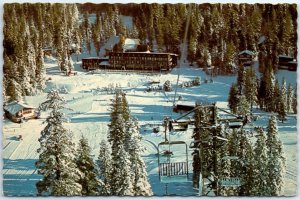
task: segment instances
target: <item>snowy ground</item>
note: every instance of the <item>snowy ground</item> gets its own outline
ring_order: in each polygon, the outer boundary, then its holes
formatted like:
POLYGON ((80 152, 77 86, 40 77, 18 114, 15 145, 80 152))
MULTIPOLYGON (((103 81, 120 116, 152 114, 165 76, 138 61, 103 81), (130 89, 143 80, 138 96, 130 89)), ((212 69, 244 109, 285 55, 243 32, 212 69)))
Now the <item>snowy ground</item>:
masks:
MULTIPOLYGON (((163 128, 160 126, 160 132, 156 134, 152 132, 152 127, 162 123, 164 116, 175 118, 180 115, 172 111, 174 92, 145 92, 150 81, 158 81, 162 84, 168 79, 175 86, 178 72, 180 72, 180 82, 193 80, 196 76, 201 77, 202 85, 195 87, 178 89, 178 95, 182 96, 184 101, 206 100, 214 101, 226 108, 226 102, 230 84, 236 80, 236 76, 219 76, 214 78, 214 83, 202 83, 206 76, 200 68, 192 68, 185 65, 175 69, 169 74, 112 73, 104 72, 92 74, 84 71, 80 68, 81 58, 78 63, 74 57, 74 66, 79 75, 68 77, 59 73, 55 60, 48 59, 46 63, 47 69, 47 76, 53 79, 47 83, 47 89, 56 88, 67 88, 69 94, 62 94, 67 101, 69 107, 74 110, 66 112, 70 122, 64 125, 74 133, 74 139, 77 143, 82 134, 88 138, 90 146, 93 150, 92 154, 96 157, 98 156, 100 140, 105 139, 108 130, 110 101, 114 96, 101 90, 111 84, 120 86, 125 91, 132 114, 140 121, 143 143, 146 148, 144 157, 153 191, 155 195, 162 195, 166 194, 165 184, 159 182, 157 170, 157 144, 164 140, 163 128)), ((3 154, 4 164, 3 168, 4 190, 4 195, 36 195, 35 182, 41 178, 36 172, 34 163, 38 157, 36 151, 39 146, 38 140, 40 133, 44 126, 43 121, 46 116, 45 112, 40 120, 30 120, 20 125, 4 120, 3 137, 3 154), (22 133, 23 140, 19 141, 16 137, 22 133)), ((284 145, 287 158, 287 172, 285 195, 296 195, 297 151, 296 116, 290 115, 286 124, 278 123, 280 135, 284 145)), ((168 183, 168 194, 189 196, 190 195, 197 195, 197 190, 193 189, 191 179, 193 174, 190 174, 190 180, 185 183, 168 183)), ((170 133, 171 140, 183 140, 189 145, 191 141, 192 129, 186 132, 170 133)), ((24 98, 26 103, 36 106, 45 101, 46 92, 37 96, 24 98)), ((249 126, 248 129, 256 125, 267 125, 269 114, 256 110, 262 116, 253 126, 249 126)), ((172 159, 179 161, 184 161, 184 155, 179 153, 184 151, 183 146, 173 146, 174 153, 179 152, 172 159)), ((296 72, 283 71, 278 74, 295 84, 296 72)), ((189 170, 192 171, 191 158, 191 149, 189 149, 189 170)))

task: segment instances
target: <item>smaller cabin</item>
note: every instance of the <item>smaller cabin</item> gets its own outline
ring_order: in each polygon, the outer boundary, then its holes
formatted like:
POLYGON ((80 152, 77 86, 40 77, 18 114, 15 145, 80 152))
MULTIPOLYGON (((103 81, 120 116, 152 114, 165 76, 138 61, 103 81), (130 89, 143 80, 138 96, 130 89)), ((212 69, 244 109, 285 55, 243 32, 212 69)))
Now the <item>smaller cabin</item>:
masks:
POLYGON ((297 69, 297 63, 293 57, 284 55, 279 55, 278 58, 278 69, 287 69, 291 71, 296 71, 297 69))
POLYGON ((243 64, 248 62, 252 62, 255 56, 255 53, 249 50, 243 50, 245 51, 241 51, 238 55, 238 59, 240 64, 243 64))
POLYGON ((32 106, 16 101, 13 101, 9 103, 5 105, 4 104, 4 108, 5 116, 12 121, 18 123, 22 122, 22 120, 37 118, 38 118, 39 114, 35 111, 36 108, 32 106))

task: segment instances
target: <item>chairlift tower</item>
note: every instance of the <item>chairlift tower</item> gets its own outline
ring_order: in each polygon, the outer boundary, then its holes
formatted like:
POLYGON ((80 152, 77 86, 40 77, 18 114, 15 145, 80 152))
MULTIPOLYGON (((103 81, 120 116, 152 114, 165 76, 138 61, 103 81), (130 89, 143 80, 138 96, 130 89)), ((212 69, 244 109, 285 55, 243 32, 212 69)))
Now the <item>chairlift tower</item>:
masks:
POLYGON ((167 139, 167 130, 171 131, 186 131, 189 125, 195 125, 194 133, 193 136, 194 140, 189 147, 194 148, 193 157, 193 165, 194 169, 193 178, 193 183, 194 187, 199 188, 200 195, 207 195, 212 191, 217 197, 219 194, 219 184, 228 182, 228 180, 218 176, 218 163, 221 158, 219 158, 218 152, 227 140, 225 139, 220 130, 222 126, 232 129, 242 129, 247 122, 247 117, 239 116, 233 114, 226 110, 217 107, 215 103, 211 104, 205 105, 197 105, 194 109, 175 119, 168 118, 164 121, 165 127, 165 140, 164 144, 171 144, 170 140, 167 139), (218 111, 224 112, 231 116, 230 118, 220 118, 218 115, 218 111), (186 119, 190 114, 195 114, 195 120, 186 119), (210 158, 208 158, 204 152, 209 153, 210 158), (208 134, 203 138, 205 132, 208 134), (204 188, 204 180, 206 185, 204 188))

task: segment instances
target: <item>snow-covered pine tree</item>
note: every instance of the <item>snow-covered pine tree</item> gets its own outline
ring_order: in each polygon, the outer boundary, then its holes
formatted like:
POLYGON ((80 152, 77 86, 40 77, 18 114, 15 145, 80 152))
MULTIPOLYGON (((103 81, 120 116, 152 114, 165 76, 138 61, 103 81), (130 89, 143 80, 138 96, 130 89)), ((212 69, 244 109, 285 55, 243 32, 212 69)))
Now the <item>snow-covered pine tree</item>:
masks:
POLYGON ((242 91, 244 87, 245 81, 245 73, 244 66, 242 65, 240 66, 239 67, 237 77, 237 84, 240 96, 242 93, 242 91))
MULTIPOLYGON (((112 149, 112 167, 110 175, 110 195, 121 196, 133 196, 134 194, 133 184, 132 179, 132 169, 130 168, 131 164, 130 159, 128 152, 126 152, 124 147, 122 143, 115 148, 112 149)), ((117 121, 120 122, 122 121, 117 121)))
POLYGON ((283 77, 282 81, 281 90, 281 98, 283 102, 285 111, 287 111, 287 94, 286 81, 284 77, 283 77))
POLYGON ((254 147, 254 155, 256 159, 253 160, 255 168, 253 173, 255 178, 254 180, 254 184, 255 186, 252 194, 256 196, 264 196, 267 188, 268 171, 267 164, 268 157, 267 156, 266 137, 262 127, 259 127, 257 131, 257 140, 254 147))
POLYGON ((278 118, 281 120, 282 124, 286 119, 287 114, 286 111, 286 103, 285 105, 284 100, 283 93, 280 97, 278 104, 278 112, 277 110, 278 114, 278 118))
POLYGON ((228 100, 228 105, 230 109, 234 114, 237 113, 237 105, 239 100, 238 95, 239 94, 238 89, 236 84, 232 84, 230 90, 228 100))
POLYGON ((269 119, 269 123, 267 129, 267 134, 266 145, 268 150, 267 151, 267 167, 266 167, 268 175, 267 176, 267 187, 265 191, 265 195, 268 196, 278 196, 282 195, 284 183, 285 165, 285 159, 282 142, 279 138, 276 118, 273 114, 269 119))
POLYGON ((279 100, 278 104, 279 102, 277 113, 278 111, 279 117, 279 118, 282 122, 286 120, 287 112, 287 95, 286 82, 284 78, 283 77, 282 84, 279 96, 279 100))
POLYGON ((249 114, 250 114, 250 105, 245 96, 246 95, 239 95, 239 99, 237 105, 237 114, 245 116, 249 114))
POLYGON ((249 68, 251 69, 247 69, 245 75, 245 84, 244 93, 247 100, 250 104, 250 108, 252 112, 253 105, 257 102, 257 86, 255 70, 254 68, 249 68))
POLYGON ((172 91, 172 88, 171 83, 168 79, 164 84, 163 87, 164 91, 168 92, 172 91))
POLYGON ((292 109, 294 114, 297 114, 297 86, 294 90, 294 94, 292 98, 292 109))
POLYGON ((103 183, 103 185, 100 192, 100 195, 105 195, 105 196, 110 194, 110 174, 112 166, 111 165, 112 162, 111 157, 111 152, 109 144, 104 140, 102 140, 100 144, 100 149, 98 158, 99 176, 103 183))
POLYGON ((294 92, 293 88, 291 84, 288 85, 287 96, 287 113, 293 112, 292 111, 292 104, 293 100, 294 92))
POLYGON ((258 94, 257 96, 259 97, 257 97, 260 108, 261 109, 265 109, 266 101, 266 82, 265 77, 263 74, 260 78, 258 86, 258 94))
POLYGON ((102 181, 97 179, 98 173, 98 172, 91 156, 91 150, 88 144, 88 143, 87 139, 82 136, 81 140, 80 138, 79 144, 77 150, 76 160, 77 168, 81 171, 82 175, 78 182, 81 186, 82 187, 81 194, 84 196, 91 196, 100 195, 99 191, 101 191, 101 186, 103 185, 102 181))
POLYGON ((241 130, 239 134, 239 146, 240 146, 238 154, 239 159, 238 162, 239 163, 238 168, 239 173, 241 180, 241 185, 239 189, 239 195, 242 196, 249 196, 253 194, 253 191, 255 187, 254 180, 255 180, 254 173, 254 156, 252 144, 246 134, 246 131, 242 130, 241 130))
POLYGON ((144 161, 141 156, 141 155, 144 150, 144 148, 141 144, 141 135, 140 137, 138 122, 135 120, 131 118, 128 123, 129 124, 128 129, 128 131, 131 136, 129 141, 128 142, 128 150, 131 164, 132 176, 134 196, 149 196, 153 195, 153 194, 150 183, 149 184, 146 168, 144 161))
POLYGON ((39 157, 38 161, 36 163, 36 167, 39 174, 43 176, 43 179, 37 182, 36 186, 38 191, 38 195, 70 196, 81 195, 81 185, 77 183, 82 174, 77 168, 75 161, 75 153, 74 144, 72 141, 72 134, 62 125, 65 120, 63 112, 65 102, 63 98, 59 96, 58 91, 53 90, 48 93, 47 100, 39 106, 41 110, 50 110, 49 116, 45 119, 46 127, 42 131, 39 140, 40 144, 40 148, 38 149, 39 157))
POLYGON ((274 90, 272 101, 274 102, 273 105, 274 103, 272 110, 269 111, 273 112, 279 112, 280 108, 280 104, 282 96, 280 89, 279 83, 277 78, 275 81, 274 90))
POLYGON ((263 75, 265 80, 265 89, 266 87, 265 94, 265 103, 266 111, 273 112, 275 110, 276 104, 276 99, 274 99, 275 83, 275 78, 273 70, 269 66, 265 69, 267 69, 264 73, 263 75))
POLYGON ((128 152, 125 150, 124 143, 126 131, 126 122, 123 117, 122 98, 120 92, 117 92, 115 100, 113 101, 113 105, 111 115, 111 123, 109 124, 109 128, 108 139, 111 145, 112 150, 111 157, 112 162, 111 165, 112 167, 110 173, 110 184, 109 182, 110 187, 111 195, 123 196, 124 195, 133 195, 133 189, 131 177, 132 177, 130 169, 130 162, 128 152))

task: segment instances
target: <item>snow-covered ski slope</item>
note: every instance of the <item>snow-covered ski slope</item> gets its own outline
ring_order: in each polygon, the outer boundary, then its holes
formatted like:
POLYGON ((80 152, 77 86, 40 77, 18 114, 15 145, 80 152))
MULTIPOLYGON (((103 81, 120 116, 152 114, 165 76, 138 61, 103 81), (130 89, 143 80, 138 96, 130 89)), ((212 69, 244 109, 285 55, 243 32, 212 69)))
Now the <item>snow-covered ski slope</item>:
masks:
MULTIPOLYGON (((170 74, 149 74, 125 72, 106 72, 102 71, 93 74, 85 71, 80 67, 82 58, 96 55, 94 48, 90 56, 85 49, 80 56, 72 56, 73 62, 77 75, 68 77, 58 71, 55 58, 46 58, 45 63, 47 70, 47 78, 51 77, 52 80, 48 81, 46 91, 55 88, 59 89, 64 88, 68 89, 68 94, 60 94, 66 99, 68 107, 73 110, 65 112, 69 122, 64 124, 74 135, 74 142, 78 142, 82 135, 87 138, 92 149, 92 155, 97 159, 101 140, 106 139, 110 117, 109 112, 110 104, 115 95, 105 92, 104 88, 118 85, 125 92, 132 115, 138 119, 141 127, 140 132, 143 138, 143 143, 146 149, 143 156, 154 195, 166 195, 166 185, 160 182, 158 178, 157 145, 164 140, 162 121, 165 116, 175 118, 181 115, 172 111, 174 92, 145 92, 150 81, 160 81, 160 86, 167 80, 171 81, 174 90, 177 78, 178 70, 180 70, 180 76, 179 83, 192 80, 196 77, 201 77, 201 86, 186 88, 178 88, 177 97, 182 96, 182 102, 203 101, 218 102, 218 106, 227 109, 227 101, 230 85, 236 81, 236 76, 219 76, 213 78, 214 82, 205 84, 203 80, 209 77, 200 69, 196 67, 190 67, 186 62, 181 66, 172 70, 170 74), (160 127, 160 133, 153 133, 153 127, 160 127)), ((35 163, 38 158, 37 150, 39 146, 38 138, 44 126, 43 122, 48 113, 42 113, 41 119, 28 121, 21 124, 13 123, 5 119, 3 123, 3 139, 2 143, 3 149, 3 191, 6 196, 36 196, 35 184, 41 177, 36 172, 35 163), (17 140, 18 135, 22 135, 23 140, 17 140)), ((296 115, 290 115, 285 123, 278 122, 280 137, 284 145, 287 161, 287 169, 284 195, 292 196, 296 194, 297 182, 296 178, 297 170, 297 144, 296 115)), ((189 181, 185 183, 168 183, 167 188, 168 195, 194 196, 198 194, 197 190, 192 188, 192 150, 189 148, 189 181)), ((184 141, 189 145, 192 140, 192 128, 185 132, 171 133, 169 139, 173 141, 184 141)), ((261 115, 258 120, 247 126, 248 130, 258 125, 263 126, 267 125, 270 114, 254 109, 254 115, 261 115)), ((175 155, 170 160, 179 162, 185 160, 184 149, 182 145, 170 146, 175 155)), ((46 100, 46 92, 39 95, 25 98, 26 103, 37 107, 41 103, 46 100)), ((281 82, 282 76, 291 84, 296 85, 296 73, 288 71, 279 71, 277 76, 281 82)), ((168 147, 162 147, 161 150, 168 150, 168 147)))
MULTIPOLYGON (((81 59, 77 62, 74 56, 74 65, 78 75, 69 77, 59 73, 56 63, 51 61, 46 62, 47 74, 52 80, 47 83, 48 90, 52 88, 66 88, 70 93, 62 94, 72 111, 66 111, 69 122, 64 125, 74 133, 74 141, 77 142, 82 135, 88 138, 95 160, 98 155, 100 141, 106 138, 110 118, 109 114, 110 102, 115 97, 102 89, 111 85, 118 85, 125 91, 132 115, 139 120, 141 127, 141 132, 146 149, 144 157, 153 191, 155 195, 165 195, 165 185, 158 181, 156 145, 164 140, 163 127, 160 127, 160 133, 153 133, 152 128, 161 124, 164 117, 168 116, 175 118, 181 115, 172 111, 174 92, 146 92, 149 81, 160 81, 161 86, 166 80, 170 80, 174 89, 177 78, 177 67, 169 74, 142 74, 127 72, 118 73, 102 72, 91 74, 80 69, 81 59)), ((39 146, 38 140, 40 133, 44 126, 42 123, 48 113, 43 113, 41 119, 28 121, 20 125, 4 120, 3 139, 3 154, 4 164, 3 168, 4 190, 4 195, 35 195, 36 191, 35 186, 36 181, 41 178, 35 171, 35 162, 38 157, 36 150, 39 146), (17 140, 17 135, 23 135, 23 140, 17 140)), ((201 77, 202 82, 200 86, 178 89, 178 95, 182 96, 183 101, 209 100, 217 103, 225 109, 229 90, 231 83, 236 80, 236 76, 222 76, 214 77, 214 82, 205 84, 203 80, 207 77, 200 68, 190 67, 186 64, 180 67, 180 82, 193 80, 196 76, 201 77)), ((287 174, 285 195, 292 195, 296 194, 296 148, 297 144, 296 125, 296 115, 289 115, 288 121, 283 124, 278 122, 280 135, 284 145, 287 158, 287 174)), ((190 174, 190 180, 186 183, 168 183, 168 194, 185 195, 197 195, 197 190, 193 189, 191 181, 192 174, 190 174)), ((179 140, 184 141, 189 145, 191 141, 192 129, 185 132, 171 133, 170 137, 172 141, 179 140)), ((46 99, 46 92, 37 96, 25 97, 25 102, 30 105, 37 106, 46 99)), ((254 125, 267 125, 269 113, 264 113, 255 109, 255 113, 262 116, 254 125)), ((294 84, 296 80, 294 72, 284 71, 278 73, 294 84)), ((185 161, 184 153, 171 157, 177 161, 185 161)), ((182 146, 173 147, 175 152, 181 152, 185 150, 182 146)), ((189 149, 189 168, 192 173, 191 149, 189 149)), ((88 56, 83 54, 79 57, 88 56)))

